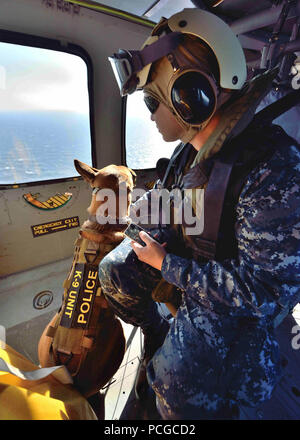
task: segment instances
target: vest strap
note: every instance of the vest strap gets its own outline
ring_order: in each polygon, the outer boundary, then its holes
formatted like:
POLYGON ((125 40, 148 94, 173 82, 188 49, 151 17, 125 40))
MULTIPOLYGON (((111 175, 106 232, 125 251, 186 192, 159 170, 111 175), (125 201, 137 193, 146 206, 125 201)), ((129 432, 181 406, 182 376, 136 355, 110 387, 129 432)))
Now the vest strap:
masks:
MULTIPOLYGON (((198 245, 199 245, 197 253, 201 256, 208 259, 214 259, 216 256, 217 248, 217 244, 219 233, 221 220, 225 198, 229 181, 233 167, 241 151, 241 147, 236 142, 230 146, 230 154, 219 154, 213 162, 212 169, 210 173, 204 196, 204 229, 202 234, 197 237, 198 245)), ((205 182, 206 175, 197 166, 191 169, 191 171, 195 169, 194 177, 193 179, 190 173, 185 185, 191 185, 194 179, 194 187, 200 186, 198 181, 196 184, 196 180, 200 177, 201 184, 205 182)))
POLYGON ((52 326, 49 326, 47 330, 46 335, 47 336, 53 339, 56 332, 57 328, 52 326))
POLYGON ((215 258, 216 246, 225 196, 235 157, 233 157, 230 163, 223 163, 220 161, 216 161, 213 167, 209 181, 204 194, 204 230, 199 239, 206 249, 211 249, 210 256, 209 258, 215 258))

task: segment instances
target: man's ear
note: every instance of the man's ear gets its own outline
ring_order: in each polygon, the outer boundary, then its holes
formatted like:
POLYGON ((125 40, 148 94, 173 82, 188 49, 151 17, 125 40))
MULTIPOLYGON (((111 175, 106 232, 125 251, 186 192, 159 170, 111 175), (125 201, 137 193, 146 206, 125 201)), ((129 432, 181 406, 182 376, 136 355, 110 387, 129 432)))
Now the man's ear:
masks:
POLYGON ((74 161, 74 165, 77 171, 88 183, 93 184, 95 178, 97 174, 98 170, 97 170, 82 162, 76 159, 74 161))

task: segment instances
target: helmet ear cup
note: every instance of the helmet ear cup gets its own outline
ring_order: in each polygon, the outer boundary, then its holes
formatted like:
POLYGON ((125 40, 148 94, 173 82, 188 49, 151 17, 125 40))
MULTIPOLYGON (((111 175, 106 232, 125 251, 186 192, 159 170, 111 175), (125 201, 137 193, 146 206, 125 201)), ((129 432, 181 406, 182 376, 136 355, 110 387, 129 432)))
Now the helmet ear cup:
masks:
POLYGON ((217 93, 212 81, 204 73, 195 71, 189 71, 181 73, 175 80, 171 88, 171 101, 175 111, 183 121, 192 125, 199 125, 211 118, 215 111, 217 102, 217 93))

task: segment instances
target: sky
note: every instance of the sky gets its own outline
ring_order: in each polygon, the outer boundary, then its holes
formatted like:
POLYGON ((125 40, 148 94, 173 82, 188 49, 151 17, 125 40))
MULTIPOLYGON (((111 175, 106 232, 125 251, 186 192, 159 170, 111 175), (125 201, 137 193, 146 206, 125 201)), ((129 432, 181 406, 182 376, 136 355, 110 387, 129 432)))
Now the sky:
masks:
POLYGON ((85 62, 78 56, 67 53, 6 43, 0 43, 0 111, 32 111, 36 110, 45 111, 69 111, 79 113, 89 113, 89 105, 87 83, 87 68, 85 62))

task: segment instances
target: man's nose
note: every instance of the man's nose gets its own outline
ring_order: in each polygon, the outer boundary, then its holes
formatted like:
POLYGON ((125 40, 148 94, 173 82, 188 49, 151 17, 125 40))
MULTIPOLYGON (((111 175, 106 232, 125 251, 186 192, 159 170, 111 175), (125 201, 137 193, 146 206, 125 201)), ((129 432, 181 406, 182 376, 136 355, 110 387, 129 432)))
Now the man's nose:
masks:
POLYGON ((150 119, 153 121, 155 121, 155 113, 151 113, 150 119))

